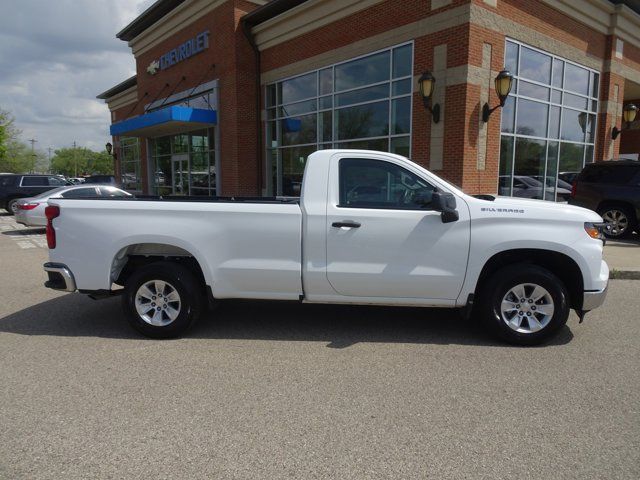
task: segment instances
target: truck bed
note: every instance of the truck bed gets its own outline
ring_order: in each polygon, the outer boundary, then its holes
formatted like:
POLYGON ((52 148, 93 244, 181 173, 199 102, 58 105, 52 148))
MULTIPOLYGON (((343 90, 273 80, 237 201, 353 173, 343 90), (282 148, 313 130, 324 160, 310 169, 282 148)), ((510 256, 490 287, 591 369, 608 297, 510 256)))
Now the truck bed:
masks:
POLYGON ((132 197, 91 197, 69 198, 64 200, 102 200, 130 202, 134 202, 143 201, 148 202, 155 201, 174 202, 221 203, 229 203, 233 202, 238 203, 275 204, 300 204, 300 197, 286 197, 282 196, 272 197, 251 197, 229 196, 196 196, 174 195, 137 195, 132 197))
POLYGON ((233 297, 296 300, 301 293, 301 239, 302 213, 298 198, 284 197, 267 198, 241 197, 138 196, 132 197, 67 199, 59 198, 51 199, 49 203, 60 207, 60 214, 53 223, 57 236, 57 247, 50 251, 50 261, 66 264, 74 273, 78 287, 84 290, 108 290, 117 277, 120 260, 126 256, 148 251, 192 256, 197 260, 205 280, 219 298, 233 297))

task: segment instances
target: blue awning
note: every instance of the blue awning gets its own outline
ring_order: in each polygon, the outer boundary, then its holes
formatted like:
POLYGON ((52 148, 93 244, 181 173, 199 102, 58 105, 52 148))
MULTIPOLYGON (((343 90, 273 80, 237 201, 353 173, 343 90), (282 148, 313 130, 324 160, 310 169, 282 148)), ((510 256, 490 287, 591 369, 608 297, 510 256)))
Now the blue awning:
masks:
POLYGON ((200 109, 178 106, 170 106, 165 108, 112 124, 110 128, 110 132, 112 136, 123 136, 154 137, 185 132, 194 129, 211 127, 217 123, 217 112, 213 110, 200 109))

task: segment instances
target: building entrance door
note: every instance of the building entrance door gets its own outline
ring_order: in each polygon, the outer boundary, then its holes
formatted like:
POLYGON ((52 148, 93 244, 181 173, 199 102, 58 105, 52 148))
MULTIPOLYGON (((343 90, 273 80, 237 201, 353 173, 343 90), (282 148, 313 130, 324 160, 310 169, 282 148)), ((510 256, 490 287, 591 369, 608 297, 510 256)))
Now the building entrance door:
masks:
POLYGON ((189 195, 189 158, 188 154, 182 154, 180 155, 174 155, 171 157, 172 175, 172 195, 189 195))

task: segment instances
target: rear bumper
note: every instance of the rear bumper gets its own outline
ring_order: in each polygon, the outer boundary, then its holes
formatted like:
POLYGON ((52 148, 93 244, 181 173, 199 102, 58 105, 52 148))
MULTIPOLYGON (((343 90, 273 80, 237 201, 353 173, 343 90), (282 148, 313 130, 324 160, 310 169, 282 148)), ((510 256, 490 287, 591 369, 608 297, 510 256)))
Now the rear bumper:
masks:
POLYGON ((26 222, 26 218, 25 220, 24 215, 19 209, 16 213, 14 218, 16 222, 25 226, 29 226, 28 225, 26 222))
POLYGON ((38 227, 42 228, 46 227, 46 219, 41 217, 36 217, 27 215, 17 216, 20 214, 16 214, 16 222, 28 227, 38 227))
POLYGON ((606 296, 608 288, 608 282, 604 289, 597 291, 584 291, 583 305, 582 310, 585 311, 589 311, 599 307, 604 303, 606 296))
POLYGON ((62 264, 48 262, 43 265, 44 270, 48 275, 48 280, 44 283, 45 287, 57 290, 72 292, 76 291, 76 285, 74 277, 72 273, 66 265, 62 264))

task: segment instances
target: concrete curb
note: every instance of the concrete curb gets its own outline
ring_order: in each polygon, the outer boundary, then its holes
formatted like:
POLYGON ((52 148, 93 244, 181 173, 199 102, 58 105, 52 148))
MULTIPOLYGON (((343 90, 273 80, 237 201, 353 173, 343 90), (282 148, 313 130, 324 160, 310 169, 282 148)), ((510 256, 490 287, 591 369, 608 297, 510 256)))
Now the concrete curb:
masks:
POLYGON ((610 270, 609 278, 612 279, 635 280, 640 280, 640 269, 635 269, 629 268, 631 269, 614 269, 610 270))

